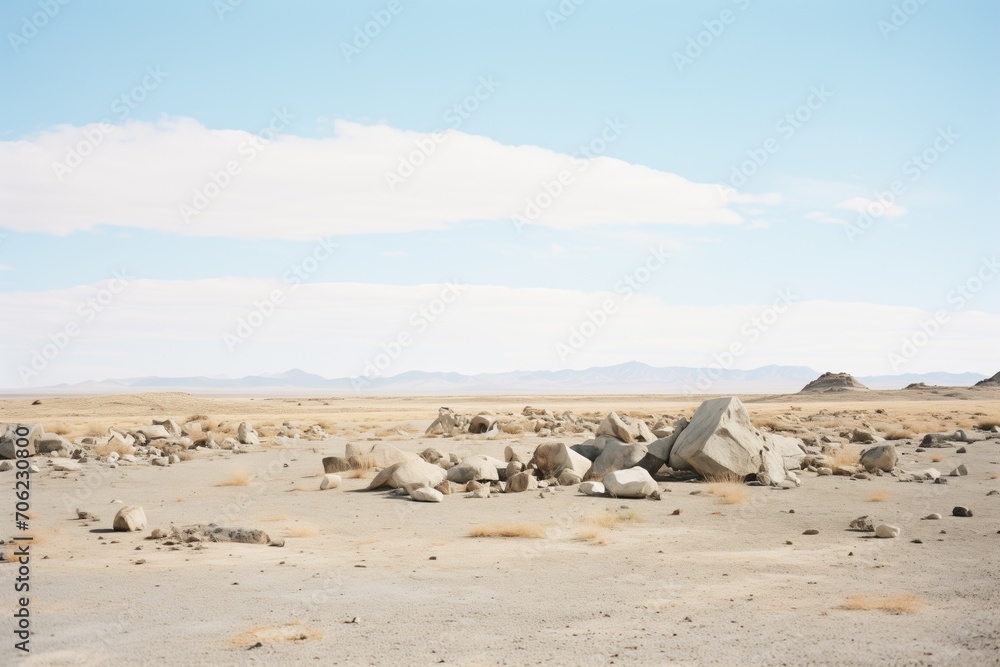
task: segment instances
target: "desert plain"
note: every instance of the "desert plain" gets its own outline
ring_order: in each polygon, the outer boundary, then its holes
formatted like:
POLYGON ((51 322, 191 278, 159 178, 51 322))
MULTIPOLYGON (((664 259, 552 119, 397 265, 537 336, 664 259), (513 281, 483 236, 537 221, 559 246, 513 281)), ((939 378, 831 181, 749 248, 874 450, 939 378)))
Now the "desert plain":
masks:
MULTIPOLYGON (((325 457, 343 457, 347 448, 383 444, 411 454, 433 448, 458 459, 481 454, 528 463, 540 443, 583 444, 610 411, 654 425, 693 415, 706 396, 561 396, 222 398, 173 393, 94 397, 30 397, 0 399, 0 423, 37 424, 71 442, 77 459, 38 453, 31 481, 31 653, 20 660, 25 665, 248 664, 399 665, 1000 665, 1000 437, 1000 388, 976 387, 741 397, 756 428, 800 439, 850 472, 865 446, 854 443, 856 430, 895 446, 900 457, 891 474, 830 474, 798 469, 798 484, 764 486, 666 473, 656 475, 657 499, 583 495, 575 484, 475 497, 456 486, 441 502, 415 502, 403 491, 365 490, 378 471, 371 465, 338 473, 339 486, 320 491, 325 457), (192 442, 211 433, 216 447, 182 447, 166 465, 152 465, 142 451, 131 462, 101 447, 111 428, 123 433, 170 418, 192 442), (177 539, 171 528, 208 523, 266 531, 271 545, 177 539), (503 426, 491 434, 424 435, 443 405, 466 417, 488 412, 503 426), (540 436, 525 413, 560 416, 569 411, 582 426, 540 436), (125 506, 141 506, 147 520, 141 531, 112 531, 114 515, 125 506), (884 540, 848 527, 859 516, 900 528, 899 537, 884 540), (241 421, 259 433, 259 444, 231 447, 241 421), (906 471, 938 470, 947 483, 911 479, 906 471), (944 434, 941 447, 921 447, 927 434, 944 434), (955 506, 968 507, 973 516, 952 516, 955 506), (953 442, 956 429, 969 438, 953 442)), ((3 664, 12 664, 15 563, 0 563, 3 664)), ((14 535, 14 471, 0 472, 4 539, 14 535)))

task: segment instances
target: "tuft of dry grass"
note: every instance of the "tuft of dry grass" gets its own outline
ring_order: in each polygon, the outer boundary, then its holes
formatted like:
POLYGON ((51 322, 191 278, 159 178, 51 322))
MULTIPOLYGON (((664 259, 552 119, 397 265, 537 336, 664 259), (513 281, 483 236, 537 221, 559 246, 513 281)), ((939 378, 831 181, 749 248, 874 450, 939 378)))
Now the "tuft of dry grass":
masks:
POLYGON ((45 432, 65 436, 71 433, 72 429, 63 422, 57 422, 47 426, 43 426, 45 432))
POLYGON ((237 470, 232 473, 230 477, 215 485, 219 487, 244 486, 248 486, 253 476, 248 472, 244 470, 237 470))
POLYGON ((1000 479, 1000 473, 991 473, 990 475, 990 479, 993 480, 995 480, 1000 479))
POLYGON ((599 545, 604 546, 608 544, 608 540, 604 531, 598 528, 585 528, 578 532, 576 539, 579 541, 592 542, 599 545))
POLYGON ((909 430, 904 428, 905 429, 899 429, 888 431, 885 436, 887 440, 891 441, 900 440, 911 439, 916 437, 916 434, 909 430))
POLYGON ((708 493, 719 498, 720 503, 729 505, 747 503, 749 496, 746 487, 742 483, 724 482, 713 482, 708 485, 707 492, 708 493))
POLYGON ((522 435, 525 431, 524 425, 519 422, 509 422, 501 426, 501 431, 506 434, 513 435, 522 435))
POLYGON ((191 451, 185 450, 181 450, 176 453, 181 462, 188 461, 192 459, 194 455, 191 451))
POLYGON ((906 613, 915 613, 927 604, 912 594, 906 594, 883 596, 865 594, 849 595, 846 601, 842 606, 843 609, 852 610, 880 610, 897 614, 906 613))
POLYGON ((846 444, 832 449, 824 454, 833 466, 838 467, 844 467, 853 466, 859 464, 862 448, 856 445, 850 444, 846 444))
POLYGON ((314 639, 319 640, 323 638, 323 633, 296 620, 294 620, 281 626, 255 626, 233 638, 233 644, 244 648, 258 644, 268 644, 293 641, 301 641, 314 639))
POLYGON ((373 470, 369 469, 354 469, 343 474, 349 479, 366 479, 374 477, 373 470))
POLYGON ((939 454, 936 454, 931 457, 931 461, 935 463, 938 463, 944 460, 944 456, 939 454))
POLYGON ((870 494, 868 498, 868 502, 884 502, 888 500, 889 496, 889 492, 884 489, 877 489, 870 494))
POLYGON ((517 538, 540 538, 544 537, 544 529, 541 525, 532 523, 494 523, 476 526, 471 529, 468 534, 469 537, 494 537, 517 538))
POLYGON ((121 456, 133 454, 135 453, 134 447, 120 442, 110 442, 106 444, 99 445, 94 448, 94 453, 99 456, 108 456, 111 452, 116 452, 121 456))
POLYGON ((610 529, 624 523, 638 523, 642 521, 641 516, 634 510, 626 510, 610 511, 594 515, 586 520, 597 527, 610 529))
POLYGON ((287 517, 283 515, 268 515, 270 516, 263 517, 260 521, 275 522, 285 521, 287 517))

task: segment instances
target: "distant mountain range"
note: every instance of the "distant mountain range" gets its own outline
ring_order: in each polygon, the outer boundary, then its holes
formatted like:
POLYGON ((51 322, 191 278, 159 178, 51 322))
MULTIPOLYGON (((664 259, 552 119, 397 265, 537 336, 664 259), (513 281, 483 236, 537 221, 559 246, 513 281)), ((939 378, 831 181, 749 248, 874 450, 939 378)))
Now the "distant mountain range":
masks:
MULTIPOLYGON (((169 391, 222 395, 311 395, 316 394, 347 395, 594 394, 775 393, 796 393, 820 374, 809 367, 772 365, 750 370, 723 370, 716 368, 656 367, 634 361, 612 366, 560 371, 520 371, 466 375, 458 373, 412 371, 384 378, 345 378, 329 379, 297 369, 277 374, 234 378, 182 377, 176 378, 148 377, 85 382, 24 390, 0 390, 0 394, 11 395, 61 394, 90 395, 169 391)), ((970 387, 987 376, 975 373, 926 373, 856 378, 870 389, 901 389, 912 383, 922 382, 928 385, 970 387)))

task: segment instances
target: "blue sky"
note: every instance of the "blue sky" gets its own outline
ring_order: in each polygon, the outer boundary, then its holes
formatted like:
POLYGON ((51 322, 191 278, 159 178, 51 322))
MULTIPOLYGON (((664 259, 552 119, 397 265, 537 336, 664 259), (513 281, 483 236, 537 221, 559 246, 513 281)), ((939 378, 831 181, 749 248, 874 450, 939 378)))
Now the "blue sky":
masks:
MULTIPOLYGON (((391 369, 482 371, 640 361, 697 365, 707 351, 670 340, 671 308, 704 309, 704 329, 740 331, 745 312, 772 302, 778 289, 794 288, 801 318, 829 335, 808 358, 793 358, 791 345, 818 332, 792 323, 739 363, 825 364, 860 373, 948 370, 993 373, 1000 294, 987 267, 1000 239, 996 224, 1000 113, 1000 6, 993 2, 584 2, 562 17, 559 2, 294 2, 190 3, 5 2, 0 17, 6 38, 0 61, 5 94, 0 130, 0 296, 20 320, 0 336, 0 386, 25 386, 112 376, 273 372, 287 364, 347 376, 398 328, 359 313, 349 327, 333 318, 297 341, 301 357, 275 354, 271 334, 297 311, 280 312, 233 353, 216 354, 229 321, 202 320, 198 335, 181 324, 133 325, 136 357, 153 340, 165 350, 157 360, 120 358, 121 345, 89 328, 27 381, 17 369, 74 315, 79 290, 99 291, 115 270, 131 271, 138 303, 176 303, 194 292, 212 314, 211 285, 243 285, 253 305, 253 285, 279 279, 324 236, 335 236, 340 252, 309 276, 310 290, 355 283, 381 287, 402 321, 413 305, 395 288, 436 285, 450 279, 476 287, 513 289, 506 307, 542 314, 553 332, 572 330, 581 314, 535 304, 542 289, 559 303, 597 303, 656 246, 669 250, 671 261, 641 288, 646 308, 634 324, 661 330, 666 338, 640 346, 624 325, 615 338, 607 327, 571 357, 522 355, 523 346, 552 350, 561 338, 498 339, 481 348, 439 323, 442 352, 419 340, 391 369), (277 136, 194 224, 172 213, 252 136, 273 121, 276 108, 284 119, 277 136), (624 127, 537 222, 518 230, 509 217, 611 123, 624 127), (481 90, 484 79, 493 84, 398 193, 383 187, 386 171, 434 132, 449 128, 449 109, 481 90), (916 354, 892 368, 891 354, 929 314, 945 309, 955 317, 916 354), (104 121, 112 127, 79 167, 59 181, 51 167, 104 121), (849 233, 859 214, 896 180, 902 191, 863 234, 849 233), (869 331, 862 356, 846 345, 837 319, 864 311, 869 331), (346 58, 345 47, 379 14, 386 25, 346 58), (978 273, 982 284, 959 310, 950 295, 978 273), (767 157, 744 184, 732 174, 754 154, 767 157), (934 162, 915 169, 911 158, 927 151, 934 162), (323 342, 339 340, 342 354, 331 356, 323 342), (738 197, 714 203, 720 185, 738 197)), ((112 303, 124 323, 134 304, 112 303)))

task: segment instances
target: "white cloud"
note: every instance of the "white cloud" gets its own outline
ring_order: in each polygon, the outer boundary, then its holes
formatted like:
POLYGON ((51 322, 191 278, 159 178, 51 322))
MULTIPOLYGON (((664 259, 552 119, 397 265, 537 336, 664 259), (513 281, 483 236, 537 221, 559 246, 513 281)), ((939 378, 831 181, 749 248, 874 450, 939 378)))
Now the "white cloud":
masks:
POLYGON ((833 216, 828 213, 819 211, 803 214, 804 218, 827 224, 848 224, 846 220, 833 216))
POLYGON ((8 265, 6 265, 0 264, 0 271, 16 271, 16 269, 15 268, 8 265))
POLYGON ((850 210, 860 213, 866 213, 874 217, 897 217, 907 214, 907 208, 893 202, 886 205, 877 200, 861 197, 855 197, 841 202, 834 208, 850 210))
POLYGON ((860 375, 941 370, 987 372, 981 361, 993 357, 1000 315, 971 311, 950 314, 948 323, 918 351, 903 367, 893 369, 888 358, 932 316, 917 309, 861 303, 803 301, 775 320, 765 313, 766 305, 697 307, 672 305, 650 297, 551 289, 465 285, 459 298, 424 328, 420 308, 428 309, 442 291, 440 284, 411 286, 343 283, 311 283, 296 289, 270 281, 231 278, 193 281, 136 280, 92 321, 85 321, 78 306, 99 292, 99 285, 36 293, 0 293, 0 308, 11 324, 0 335, 0 387, 23 387, 16 370, 71 322, 79 325, 81 331, 31 384, 37 386, 105 377, 211 375, 239 376, 298 367, 330 377, 361 375, 366 362, 408 333, 412 343, 402 348, 386 374, 415 370, 479 372, 597 366, 637 360, 656 365, 710 366, 736 342, 746 351, 734 360, 733 368, 753 368, 769 364, 808 365, 818 371, 845 370, 860 375), (223 339, 275 288, 283 289, 286 301, 232 354, 223 339), (572 328, 580 328, 610 298, 618 308, 577 353, 562 359, 555 345, 568 342, 572 328))
POLYGON ((537 224, 563 229, 612 224, 665 224, 696 225, 740 224, 744 219, 726 203, 774 204, 778 196, 725 195, 719 185, 693 183, 680 176, 606 157, 585 161, 534 146, 507 146, 484 137, 449 130, 439 144, 428 135, 384 126, 337 122, 334 137, 316 138, 281 135, 258 150, 251 142, 255 135, 242 131, 208 129, 191 119, 169 119, 157 123, 129 122, 104 131, 97 124, 84 127, 60 126, 17 141, 0 142, 0 226, 8 229, 59 234, 111 224, 191 235, 307 239, 328 235, 437 229, 465 221, 498 220, 510 225, 510 215, 523 211, 529 199, 545 196, 544 186, 566 170, 573 181, 537 220, 537 224), (434 147, 433 155, 393 192, 386 184, 386 174, 398 168, 401 157, 415 153, 419 144, 434 147), (209 196, 216 191, 211 175, 223 173, 228 162, 240 169, 222 189, 203 211, 185 222, 179 207, 194 206, 196 189, 209 196), (78 167, 58 178, 54 168, 76 147, 85 150, 94 145, 78 167))

